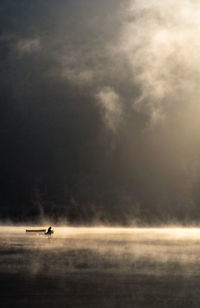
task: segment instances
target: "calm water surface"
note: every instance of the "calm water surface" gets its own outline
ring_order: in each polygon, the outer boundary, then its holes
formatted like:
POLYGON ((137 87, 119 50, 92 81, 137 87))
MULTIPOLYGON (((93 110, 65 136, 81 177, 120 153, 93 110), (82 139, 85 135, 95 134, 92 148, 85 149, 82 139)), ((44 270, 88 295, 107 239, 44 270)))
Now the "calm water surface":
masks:
POLYGON ((0 231, 0 274, 1 294, 0 299, 3 307, 109 307, 192 307, 200 307, 200 229, 184 228, 162 228, 158 229, 120 228, 55 228, 55 233, 51 238, 41 235, 24 233, 27 227, 9 227, 1 226, 0 231))

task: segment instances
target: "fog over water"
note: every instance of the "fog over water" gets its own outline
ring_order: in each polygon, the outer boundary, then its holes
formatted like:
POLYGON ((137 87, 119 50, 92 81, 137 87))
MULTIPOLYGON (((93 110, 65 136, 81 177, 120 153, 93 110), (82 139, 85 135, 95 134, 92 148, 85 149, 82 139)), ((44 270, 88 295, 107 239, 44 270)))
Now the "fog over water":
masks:
POLYGON ((55 228, 55 234, 50 238, 42 234, 35 234, 25 233, 25 227, 0 227, 1 235, 0 234, 1 243, 0 254, 1 262, 0 271, 13 273, 24 272, 33 275, 42 273, 44 275, 64 275, 70 272, 86 272, 90 271, 111 272, 123 272, 128 274, 163 275, 197 275, 200 270, 199 256, 200 254, 200 230, 191 228, 146 228, 142 229, 134 228, 108 228, 103 227, 91 228, 77 228, 59 227, 55 228))
POLYGON ((192 0, 169 0, 159 2, 155 0, 111 0, 107 1, 87 0, 50 1, 32 0, 2 0, 0 4, 0 69, 0 140, 2 149, 0 153, 1 168, 0 181, 0 218, 4 219, 11 218, 16 221, 38 221, 44 217, 54 219, 56 223, 61 217, 72 223, 115 223, 129 226, 134 219, 149 224, 169 222, 191 223, 199 221, 200 146, 199 131, 200 127, 199 88, 200 65, 199 60, 200 46, 198 40, 200 33, 200 2, 192 0))
POLYGON ((200 228, 114 228, 104 227, 86 228, 56 227, 54 235, 50 238, 44 235, 31 234, 25 233, 26 226, 0 226, 0 280, 1 284, 0 295, 2 307, 57 307, 74 307, 78 308, 89 307, 104 307, 108 308, 121 307, 160 307, 178 308, 199 307, 200 301, 199 285, 200 281, 200 228))
POLYGON ((200 231, 199 227, 200 215, 200 60, 200 0, 0 0, 0 222, 5 224, 0 226, 0 306, 5 307, 133 308, 200 308, 200 231), (41 225, 49 226, 50 221, 55 227, 55 234, 50 237, 39 234, 26 234, 25 228, 41 225))

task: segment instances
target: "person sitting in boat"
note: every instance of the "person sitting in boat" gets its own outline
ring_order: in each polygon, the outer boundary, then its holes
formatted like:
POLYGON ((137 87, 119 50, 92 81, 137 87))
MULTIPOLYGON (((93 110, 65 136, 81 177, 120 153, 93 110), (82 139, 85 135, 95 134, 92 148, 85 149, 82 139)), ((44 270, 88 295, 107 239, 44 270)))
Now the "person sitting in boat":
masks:
POLYGON ((47 235, 51 235, 53 232, 52 227, 50 226, 45 234, 47 235))

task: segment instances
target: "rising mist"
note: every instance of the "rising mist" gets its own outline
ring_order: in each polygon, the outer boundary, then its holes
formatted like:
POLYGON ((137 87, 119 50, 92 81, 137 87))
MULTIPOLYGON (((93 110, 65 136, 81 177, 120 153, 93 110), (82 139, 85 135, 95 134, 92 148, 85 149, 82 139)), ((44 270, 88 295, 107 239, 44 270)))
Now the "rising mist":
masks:
POLYGON ((0 215, 2 219, 27 220, 37 221, 47 217, 57 221, 61 218, 71 223, 87 223, 96 222, 124 224, 141 223, 166 223, 172 220, 184 223, 198 222, 199 217, 199 189, 200 175, 199 156, 200 152, 199 121, 199 81, 200 65, 199 58, 200 46, 198 40, 200 32, 200 2, 192 0, 142 1, 79 1, 46 1, 2 0, 0 6, 0 44, 0 87, 1 103, 0 107, 1 173, 0 215))

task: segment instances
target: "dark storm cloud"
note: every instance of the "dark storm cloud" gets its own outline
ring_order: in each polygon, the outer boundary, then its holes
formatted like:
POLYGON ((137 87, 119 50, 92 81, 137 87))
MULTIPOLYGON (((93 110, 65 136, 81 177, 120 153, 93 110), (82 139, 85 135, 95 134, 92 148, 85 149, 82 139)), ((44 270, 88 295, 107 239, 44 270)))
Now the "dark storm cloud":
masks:
POLYGON ((137 218, 151 221, 168 219, 174 217, 182 220, 194 218, 198 212, 199 153, 198 78, 199 69, 198 56, 199 45, 196 40, 199 34, 198 2, 184 1, 169 1, 158 5, 156 1, 38 1, 1 1, 0 8, 0 32, 1 128, 1 216, 35 217, 44 213, 55 217, 66 215, 68 219, 88 222, 92 218, 126 223, 137 218))

